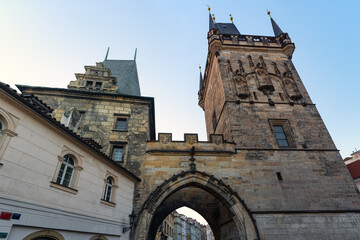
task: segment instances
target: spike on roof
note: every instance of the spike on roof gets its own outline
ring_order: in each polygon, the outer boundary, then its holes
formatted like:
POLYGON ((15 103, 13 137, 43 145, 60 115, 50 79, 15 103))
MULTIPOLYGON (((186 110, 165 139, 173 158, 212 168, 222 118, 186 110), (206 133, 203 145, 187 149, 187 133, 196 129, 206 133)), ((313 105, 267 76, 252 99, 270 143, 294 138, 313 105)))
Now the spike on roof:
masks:
POLYGON ((271 21, 272 26, 274 33, 275 37, 277 37, 281 35, 282 33, 283 35, 283 31, 281 29, 276 23, 270 15, 269 14, 271 21))
POLYGON ((111 47, 108 47, 104 61, 106 61, 108 57, 109 49, 111 47))
POLYGON ((203 84, 203 79, 201 70, 201 66, 199 66, 200 72, 200 76, 199 87, 199 91, 202 90, 203 84))
POLYGON ((215 25, 215 24, 212 18, 211 13, 209 13, 209 31, 212 29, 216 28, 215 25))
POLYGON ((213 29, 218 29, 220 34, 235 35, 241 35, 241 34, 236 27, 234 23, 215 23, 213 19, 211 14, 209 12, 209 31, 213 29))

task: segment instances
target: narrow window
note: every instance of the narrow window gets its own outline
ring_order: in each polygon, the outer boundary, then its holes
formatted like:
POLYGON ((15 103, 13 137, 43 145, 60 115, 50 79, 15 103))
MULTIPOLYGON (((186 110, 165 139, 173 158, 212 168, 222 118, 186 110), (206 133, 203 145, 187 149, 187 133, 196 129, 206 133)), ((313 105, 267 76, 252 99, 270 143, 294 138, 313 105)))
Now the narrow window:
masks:
POLYGON ((289 146, 284 130, 282 125, 274 125, 273 127, 276 139, 278 143, 279 147, 287 147, 289 146))
POLYGON ((256 92, 253 92, 253 93, 255 100, 258 100, 256 92))
POLYGON ((100 89, 102 85, 102 82, 96 82, 95 84, 95 88, 98 89, 100 89))
POLYGON ((284 101, 283 95, 280 93, 279 94, 281 101, 284 101))
POLYGON ((92 88, 93 85, 93 81, 86 81, 86 87, 88 88, 92 88))
POLYGON ((3 126, 0 120, 0 136, 1 136, 3 128, 3 126))
POLYGON ((108 202, 112 201, 111 200, 112 192, 113 185, 113 181, 112 177, 108 177, 107 180, 106 186, 105 187, 104 200, 108 202))
POLYGON ((113 148, 112 155, 112 159, 116 162, 123 162, 123 147, 121 146, 114 146, 113 148))
POLYGON ((69 187, 72 178, 74 167, 74 162, 72 158, 68 155, 65 155, 64 157, 64 161, 62 162, 56 183, 64 186, 69 187))
POLYGON ((281 173, 282 172, 276 172, 277 177, 279 181, 283 181, 283 179, 281 173))
POLYGON ((127 119, 125 118, 117 118, 116 123, 115 129, 118 130, 122 131, 126 131, 127 129, 127 119))

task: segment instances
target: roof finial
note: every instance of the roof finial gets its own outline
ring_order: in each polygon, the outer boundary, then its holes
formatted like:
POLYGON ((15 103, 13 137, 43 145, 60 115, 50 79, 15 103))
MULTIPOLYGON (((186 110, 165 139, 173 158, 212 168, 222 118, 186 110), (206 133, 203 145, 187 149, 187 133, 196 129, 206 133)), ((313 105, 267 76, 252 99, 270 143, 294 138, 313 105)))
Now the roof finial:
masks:
POLYGON ((231 22, 233 23, 233 19, 232 14, 229 14, 231 22))
POLYGON ((271 17, 270 12, 271 11, 267 10, 267 14, 269 15, 273 29, 275 37, 277 37, 281 35, 282 33, 283 35, 283 32, 280 27, 276 24, 275 20, 271 17))
POLYGON ((214 14, 212 14, 212 19, 214 22, 215 24, 215 19, 216 19, 214 14))
POLYGON ((106 61, 108 57, 109 49, 111 47, 108 47, 104 61, 106 61))
POLYGON ((211 10, 211 9, 209 5, 207 5, 208 7, 209 14, 211 10))
POLYGON ((136 61, 137 49, 136 47, 134 55, 134 61, 136 61))
POLYGON ((199 64, 200 77, 199 86, 199 91, 201 91, 203 87, 203 79, 201 69, 201 65, 199 64))
POLYGON ((267 10, 267 14, 268 14, 270 18, 272 18, 269 10, 267 10))

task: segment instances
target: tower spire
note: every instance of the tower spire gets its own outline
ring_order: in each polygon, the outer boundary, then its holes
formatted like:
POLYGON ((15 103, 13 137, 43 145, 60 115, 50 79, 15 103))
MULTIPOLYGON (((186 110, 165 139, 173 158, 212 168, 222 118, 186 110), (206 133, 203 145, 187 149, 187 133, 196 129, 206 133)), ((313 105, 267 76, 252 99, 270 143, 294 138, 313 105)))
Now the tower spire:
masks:
POLYGON ((108 47, 104 61, 106 61, 108 57, 109 49, 111 47, 108 47))
POLYGON ((206 6, 208 6, 209 16, 209 31, 212 29, 216 28, 215 25, 214 20, 212 20, 216 17, 212 17, 211 13, 211 9, 209 5, 206 6))
POLYGON ((276 23, 273 19, 270 14, 270 11, 267 11, 268 16, 269 15, 271 22, 275 37, 279 36, 279 35, 283 34, 283 31, 281 29, 276 23))
POLYGON ((201 69, 201 65, 199 65, 200 76, 199 87, 199 91, 201 91, 203 86, 203 79, 201 69))

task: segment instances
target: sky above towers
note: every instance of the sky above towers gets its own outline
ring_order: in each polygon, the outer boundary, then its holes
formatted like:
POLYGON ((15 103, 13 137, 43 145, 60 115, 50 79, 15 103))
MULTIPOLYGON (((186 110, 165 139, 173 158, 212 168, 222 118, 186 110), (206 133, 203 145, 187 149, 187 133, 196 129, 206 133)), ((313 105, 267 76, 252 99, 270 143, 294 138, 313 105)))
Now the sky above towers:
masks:
POLYGON ((265 35, 273 35, 270 20, 266 13, 267 8, 283 31, 287 32, 296 46, 293 61, 313 101, 317 107, 335 143, 344 158, 356 148, 360 148, 360 130, 359 123, 360 83, 358 74, 360 49, 357 45, 360 34, 358 30, 360 1, 284 1, 268 1, 264 0, 250 1, 237 0, 213 1, 192 0, 176 1, 157 0, 119 1, 22 0, 0 1, 0 81, 12 84, 22 84, 66 88, 68 83, 75 78, 74 73, 84 73, 84 65, 91 65, 104 60, 107 48, 110 47, 108 59, 133 59, 135 48, 138 48, 137 63, 141 92, 143 96, 155 97, 156 125, 156 132, 173 132, 173 139, 182 140, 184 133, 199 133, 200 140, 206 140, 205 124, 203 111, 197 104, 197 94, 199 83, 199 64, 205 65, 207 53, 207 42, 208 20, 207 3, 211 6, 217 22, 230 22, 229 16, 231 12, 237 27, 242 34, 265 35))

